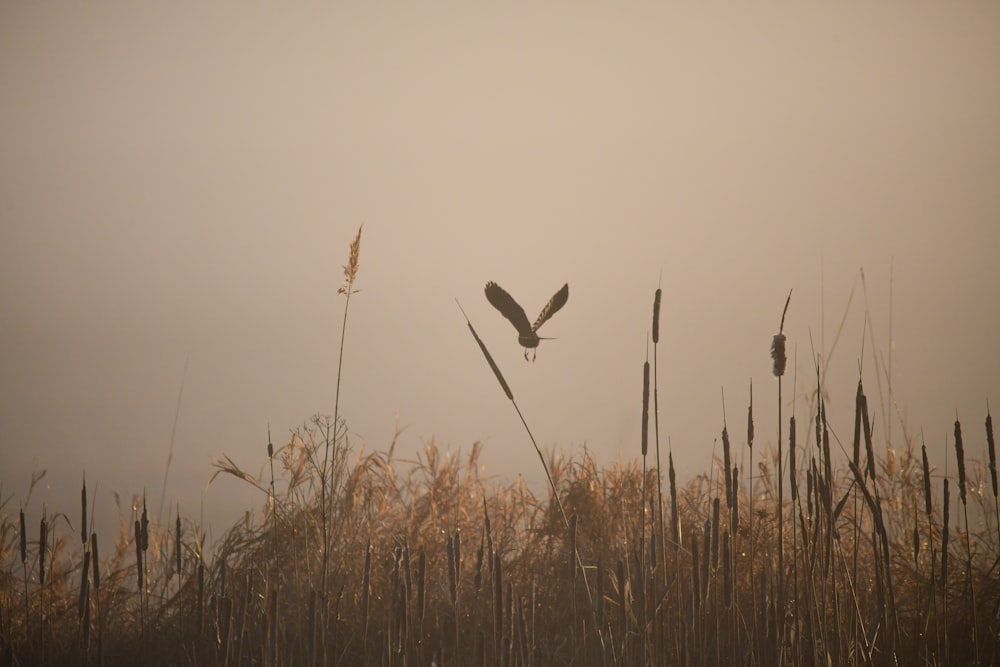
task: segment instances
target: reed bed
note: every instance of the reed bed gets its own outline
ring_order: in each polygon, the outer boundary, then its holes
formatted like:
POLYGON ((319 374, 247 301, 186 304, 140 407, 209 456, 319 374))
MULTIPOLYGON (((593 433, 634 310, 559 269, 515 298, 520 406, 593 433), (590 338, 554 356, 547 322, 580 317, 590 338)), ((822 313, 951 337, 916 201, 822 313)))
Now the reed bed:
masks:
MULTIPOLYGON (((957 472, 950 476, 929 466, 925 444, 918 451, 911 438, 889 444, 872 422, 862 381, 857 384, 852 448, 830 447, 831 432, 848 432, 828 423, 819 377, 814 401, 788 418, 778 442, 755 441, 751 397, 745 455, 721 422, 722 454, 686 483, 677 480, 670 446, 661 472, 657 355, 661 295, 658 289, 654 305, 652 368, 645 362, 641 388, 642 440, 633 459, 602 465, 588 452, 537 451, 549 484, 533 489, 521 477, 504 481, 480 477, 480 443, 464 454, 443 452, 431 440, 413 462, 395 459, 395 439, 381 452, 351 447, 343 417, 316 416, 293 431, 284 444, 261 447, 262 479, 223 456, 214 474, 232 476, 261 490, 264 502, 209 546, 202 527, 179 510, 163 524, 150 520, 143 498, 136 498, 116 537, 89 533, 86 481, 82 484, 80 513, 31 510, 30 493, 15 513, 9 497, 0 508, 0 663, 15 665, 534 665, 982 665, 1000 663, 1000 539, 994 438, 988 408, 983 432, 954 425, 957 472), (989 463, 975 460, 981 441, 989 463)), ((512 389, 470 322, 469 327, 505 395, 519 413, 512 389)), ((772 348, 779 395, 785 364, 784 315, 772 348)), ((360 249, 360 229, 345 270, 344 295, 353 294, 360 249)))

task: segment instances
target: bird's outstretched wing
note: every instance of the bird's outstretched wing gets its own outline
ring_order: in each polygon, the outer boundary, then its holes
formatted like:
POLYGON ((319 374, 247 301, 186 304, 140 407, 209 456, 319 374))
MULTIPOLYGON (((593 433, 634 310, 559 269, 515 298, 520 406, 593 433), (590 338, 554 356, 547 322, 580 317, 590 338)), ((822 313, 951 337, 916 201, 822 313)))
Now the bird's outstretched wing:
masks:
POLYGON ((565 284, 550 300, 542 310, 531 329, 532 332, 536 332, 544 322, 545 322, 563 307, 567 303, 569 293, 568 284, 565 284))
POLYGON ((488 282, 485 287, 485 294, 488 300, 505 318, 509 320, 521 336, 530 336, 533 331, 524 311, 505 290, 493 282, 488 282))

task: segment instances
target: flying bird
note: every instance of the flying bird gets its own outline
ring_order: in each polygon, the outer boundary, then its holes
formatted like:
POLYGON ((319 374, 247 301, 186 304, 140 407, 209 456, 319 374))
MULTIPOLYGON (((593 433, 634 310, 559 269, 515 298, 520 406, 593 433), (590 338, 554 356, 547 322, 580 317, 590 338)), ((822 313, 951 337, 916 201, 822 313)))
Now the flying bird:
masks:
POLYGON ((494 282, 488 282, 485 287, 485 294, 489 302, 514 326, 518 333, 518 341, 525 349, 524 356, 527 361, 529 348, 534 350, 532 357, 533 362, 541 338, 537 334, 537 330, 543 324, 566 304, 569 294, 568 283, 564 285, 549 301, 541 311, 534 324, 530 324, 522 307, 502 288, 494 282))

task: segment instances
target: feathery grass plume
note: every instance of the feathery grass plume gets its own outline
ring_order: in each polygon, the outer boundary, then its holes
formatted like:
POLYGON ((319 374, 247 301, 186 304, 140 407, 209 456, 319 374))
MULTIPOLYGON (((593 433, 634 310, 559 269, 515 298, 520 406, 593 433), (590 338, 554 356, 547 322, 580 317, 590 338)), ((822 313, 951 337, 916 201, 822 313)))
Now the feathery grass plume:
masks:
POLYGON ((647 455, 648 447, 648 432, 649 410, 650 365, 647 359, 644 364, 643 369, 642 415, 641 434, 641 453, 644 458, 647 455))
POLYGON ((993 429, 992 419, 988 408, 988 412, 985 425, 987 437, 989 464, 989 469, 991 478, 993 495, 996 499, 998 495, 998 485, 997 466, 996 453, 993 429))
POLYGON ((943 518, 941 530, 942 573, 942 585, 944 590, 947 591, 948 550, 949 534, 949 525, 950 521, 949 512, 950 497, 949 484, 949 479, 945 476, 943 484, 943 518))
POLYGON ((87 522, 87 494, 85 477, 85 473, 84 473, 82 485, 81 496, 82 515, 81 516, 81 542, 85 547, 88 539, 87 522))
POLYGON ((925 511, 928 517, 930 517, 932 510, 931 485, 930 476, 928 457, 925 442, 922 447, 923 487, 924 491, 925 511))
POLYGON ((955 449, 958 466, 959 484, 959 493, 962 504, 966 506, 966 475, 964 455, 964 450, 960 423, 957 419, 954 424, 955 449))
POLYGON ((348 263, 343 266, 345 281, 343 285, 338 290, 338 294, 347 295, 352 294, 352 289, 358 273, 359 267, 360 242, 363 226, 362 224, 359 228, 355 238, 350 245, 349 258, 348 263))

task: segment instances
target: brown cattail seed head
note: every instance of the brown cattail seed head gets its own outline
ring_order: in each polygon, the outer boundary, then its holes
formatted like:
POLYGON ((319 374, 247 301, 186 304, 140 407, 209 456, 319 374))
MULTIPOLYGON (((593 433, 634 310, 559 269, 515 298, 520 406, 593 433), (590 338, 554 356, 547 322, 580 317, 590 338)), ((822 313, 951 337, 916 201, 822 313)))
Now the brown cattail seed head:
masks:
POLYGON ((996 453, 991 415, 988 410, 988 413, 985 424, 986 428, 989 460, 989 467, 991 478, 993 494, 995 498, 998 496, 998 483, 997 470, 996 453))
POLYGON ((647 456, 648 446, 648 432, 649 408, 650 363, 646 361, 643 367, 643 382, 642 405, 641 449, 642 457, 647 456))
POLYGON ((25 516, 22 508, 21 507, 19 516, 20 534, 20 556, 22 565, 26 563, 27 555, 27 537, 25 523, 25 516))
POLYGON ((658 288, 655 293, 654 301, 652 329, 653 329, 653 341, 654 345, 658 343, 659 339, 659 329, 660 309, 662 290, 658 288))
POLYGON ((943 513, 942 536, 942 582, 946 587, 947 577, 948 553, 949 529, 949 502, 950 498, 949 485, 949 481, 946 476, 943 486, 944 490, 943 497, 943 513))
POLYGON ((45 563, 47 543, 47 521, 44 510, 40 522, 39 545, 39 578, 40 586, 44 586, 45 576, 45 563))
POLYGON ((964 457, 964 450, 960 423, 957 419, 954 426, 955 446, 958 466, 959 484, 959 490, 961 502, 966 505, 966 479, 964 457))
POLYGON ((922 447, 922 458, 924 485, 925 510, 929 518, 932 510, 931 497, 931 487, 929 465, 927 454, 926 446, 925 443, 922 447))
POLYGON ((81 500, 82 511, 81 526, 81 541, 85 546, 87 542, 87 494, 85 476, 82 483, 81 500))
POLYGON ((785 347, 786 337, 780 333, 773 336, 771 348, 771 356, 773 360, 773 372, 774 376, 779 377, 783 376, 785 372, 787 360, 786 356, 785 347))

